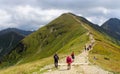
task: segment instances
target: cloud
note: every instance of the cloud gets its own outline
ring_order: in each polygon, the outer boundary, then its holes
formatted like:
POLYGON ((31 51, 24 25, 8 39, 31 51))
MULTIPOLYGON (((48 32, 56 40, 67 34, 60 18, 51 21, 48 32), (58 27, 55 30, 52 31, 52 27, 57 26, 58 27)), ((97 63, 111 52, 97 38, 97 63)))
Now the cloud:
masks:
POLYGON ((18 6, 15 8, 16 14, 12 16, 15 16, 15 20, 17 21, 17 24, 19 24, 21 28, 26 25, 26 26, 29 25, 30 25, 29 28, 34 29, 33 27, 37 28, 37 29, 42 25, 48 24, 46 23, 49 22, 54 19, 58 16, 65 12, 68 12, 68 10, 64 10, 50 9, 44 10, 40 8, 35 7, 37 8, 35 8, 31 6, 27 5, 23 6, 18 6), (22 22, 24 23, 21 23, 22 22))
POLYGON ((42 26, 46 24, 57 17, 63 13, 68 12, 72 12, 78 15, 81 15, 86 18, 93 22, 93 23, 101 25, 103 22, 112 17, 115 17, 120 18, 120 14, 119 16, 120 10, 120 1, 118 0, 93 0, 74 0, 76 1, 70 0, 0 0, 0 27, 1 25, 0 29, 2 29, 10 27, 14 27, 24 29, 30 30, 33 29, 37 29, 42 26))
POLYGON ((86 17, 88 20, 92 22, 93 21, 97 21, 95 22, 93 23, 96 24, 102 25, 104 21, 105 22, 107 19, 103 17, 92 16, 94 17, 86 17), (99 19, 98 20, 98 18, 99 18, 99 19))
POLYGON ((9 15, 6 11, 2 10, 0 10, 0 19, 1 21, 0 22, 1 24, 9 21, 11 16, 12 15, 9 15))
POLYGON ((10 26, 23 29, 32 30, 37 29, 46 24, 57 17, 58 16, 65 12, 67 12, 70 10, 65 10, 49 9, 46 10, 45 8, 44 10, 39 7, 33 7, 29 5, 24 5, 22 6, 17 6, 8 11, 9 10, 4 11, 6 10, 3 11, 3 10, 0 11, 1 15, 0 16, 2 18, 0 18, 2 21, 1 23, 2 27, 1 29, 9 27, 12 27, 10 26))
POLYGON ((10 23, 11 19, 11 15, 7 12, 3 10, 0 10, 0 29, 3 29, 9 27, 16 27, 18 26, 13 23, 10 23))

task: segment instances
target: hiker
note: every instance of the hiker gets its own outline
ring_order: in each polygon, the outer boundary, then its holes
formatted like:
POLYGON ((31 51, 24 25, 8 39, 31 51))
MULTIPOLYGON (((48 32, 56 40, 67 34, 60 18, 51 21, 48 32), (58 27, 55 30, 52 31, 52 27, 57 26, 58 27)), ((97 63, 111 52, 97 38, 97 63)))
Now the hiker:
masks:
POLYGON ((71 69, 72 58, 69 56, 67 56, 66 61, 66 62, 68 65, 67 64, 68 69, 67 67, 68 70, 71 69))
POLYGON ((91 47, 91 43, 89 46, 89 49, 91 49, 92 45, 91 47))
POLYGON ((98 59, 94 56, 93 59, 96 60, 98 59))
POLYGON ((58 67, 58 62, 59 58, 56 52, 54 55, 54 64, 57 69, 58 67))
POLYGON ((75 58, 74 54, 74 50, 71 55, 73 61, 73 63, 75 58))
POLYGON ((89 47, 87 47, 87 51, 89 51, 89 47))
POLYGON ((86 44, 84 47, 85 47, 85 52, 87 49, 86 44))

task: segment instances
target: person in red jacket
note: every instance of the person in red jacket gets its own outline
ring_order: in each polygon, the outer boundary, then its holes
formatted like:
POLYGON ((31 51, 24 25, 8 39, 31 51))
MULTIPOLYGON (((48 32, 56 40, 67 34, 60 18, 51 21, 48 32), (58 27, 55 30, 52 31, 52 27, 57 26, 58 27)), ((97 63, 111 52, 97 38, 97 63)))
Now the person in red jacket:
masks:
POLYGON ((67 67, 68 70, 71 69, 72 58, 69 56, 67 56, 66 61, 68 65, 67 64, 68 68, 67 67))

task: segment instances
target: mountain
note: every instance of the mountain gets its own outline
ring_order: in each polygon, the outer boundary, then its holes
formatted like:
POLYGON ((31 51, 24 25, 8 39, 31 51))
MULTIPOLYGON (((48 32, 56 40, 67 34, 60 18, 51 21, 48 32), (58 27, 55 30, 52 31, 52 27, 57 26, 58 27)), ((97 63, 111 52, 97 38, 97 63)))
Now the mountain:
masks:
POLYGON ((0 59, 11 51, 19 42, 21 40, 26 36, 30 34, 31 33, 33 32, 31 31, 26 31, 14 28, 10 28, 0 31, 0 59))
POLYGON ((15 73, 13 72, 20 73, 32 73, 35 71, 40 71, 40 68, 43 68, 45 65, 50 64, 53 62, 53 54, 57 52, 59 54, 60 58, 63 58, 70 54, 73 50, 75 54, 76 55, 82 52, 86 43, 90 42, 88 34, 92 34, 93 35, 95 40, 96 40, 95 45, 88 56, 90 61, 94 64, 95 64, 105 69, 116 73, 116 72, 120 72, 120 57, 117 55, 120 55, 120 46, 119 46, 114 38, 107 34, 107 32, 103 30, 104 29, 90 22, 86 19, 80 16, 70 13, 65 13, 60 16, 43 27, 38 30, 27 36, 19 42, 13 50, 6 56, 2 59, 2 63, 0 67, 1 68, 8 66, 7 67, 3 72, 1 70, 0 73, 15 73), (98 61, 97 59, 96 61, 92 58, 97 57, 98 61), (13 67, 8 67, 12 65, 13 67), (106 59, 107 57, 107 61, 106 59))
POLYGON ((18 42, 24 38, 24 36, 19 34, 15 32, 11 32, 13 31, 5 33, 1 35, 0 36, 0 58, 1 58, 8 53, 14 48, 17 43, 20 43, 18 42))
MULTIPOLYGON (((12 54, 14 54, 18 53, 18 55, 22 54, 23 55, 18 58, 24 57, 24 56, 28 58, 24 58, 24 61, 23 62, 33 61, 35 60, 44 58, 52 55, 68 44, 73 40, 81 35, 82 35, 86 32, 85 28, 78 24, 80 23, 76 22, 73 18, 71 18, 70 14, 64 14, 62 15, 45 26, 41 28, 37 31, 26 37, 18 44, 14 51, 10 52, 12 53, 10 54, 13 56, 8 58, 10 59, 14 59, 15 62, 15 58, 12 57, 15 56, 17 55, 13 55, 12 54)), ((66 51, 68 51, 67 49, 66 51)))
POLYGON ((110 35, 120 40, 120 20, 116 18, 112 18, 110 19, 104 23, 103 24, 101 27, 107 31, 109 35, 110 35))
POLYGON ((27 31, 15 28, 9 28, 5 29, 1 31, 0 30, 0 35, 10 32, 15 32, 21 34, 21 35, 26 36, 32 33, 34 31, 27 31))

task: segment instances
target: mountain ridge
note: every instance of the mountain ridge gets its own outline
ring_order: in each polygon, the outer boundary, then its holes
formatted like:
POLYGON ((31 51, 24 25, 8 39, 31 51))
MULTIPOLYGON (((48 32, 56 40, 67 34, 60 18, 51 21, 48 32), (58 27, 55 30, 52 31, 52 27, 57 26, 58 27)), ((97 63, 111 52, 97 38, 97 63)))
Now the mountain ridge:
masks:
POLYGON ((4 29, 0 31, 0 35, 4 34, 8 32, 12 32, 10 31, 18 33, 24 36, 26 36, 32 33, 34 31, 27 31, 15 28, 6 28, 8 29, 4 29))
POLYGON ((31 31, 26 31, 15 28, 6 28, 8 29, 1 30, 0 33, 0 62, 2 58, 9 53, 11 52, 9 51, 13 51, 12 50, 19 42, 20 41, 26 36, 30 34, 31 33, 33 32, 31 31))

